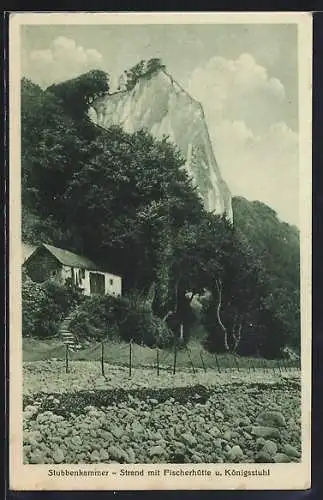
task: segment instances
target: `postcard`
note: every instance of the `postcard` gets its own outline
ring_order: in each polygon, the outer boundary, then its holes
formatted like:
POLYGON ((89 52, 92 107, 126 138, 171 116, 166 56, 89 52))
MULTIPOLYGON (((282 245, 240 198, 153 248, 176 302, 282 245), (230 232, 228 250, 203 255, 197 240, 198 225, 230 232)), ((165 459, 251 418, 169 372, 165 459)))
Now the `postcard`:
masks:
POLYGON ((9 440, 10 490, 143 490, 310 489, 311 375, 311 175, 312 21, 310 13, 213 13, 209 12, 133 13, 12 13, 9 22, 9 172, 10 176, 9 259, 9 369, 10 373, 9 440))

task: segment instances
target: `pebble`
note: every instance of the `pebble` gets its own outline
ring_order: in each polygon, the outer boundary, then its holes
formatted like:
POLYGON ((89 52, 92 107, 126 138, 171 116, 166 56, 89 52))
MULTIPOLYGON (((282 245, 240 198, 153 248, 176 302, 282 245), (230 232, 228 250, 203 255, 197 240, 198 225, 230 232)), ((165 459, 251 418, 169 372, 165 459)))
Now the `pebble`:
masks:
POLYGON ((289 444, 285 444, 283 448, 284 453, 288 456, 290 457, 299 458, 300 456, 300 454, 297 449, 293 446, 289 444))
POLYGON ((253 426, 250 433, 256 436, 265 438, 268 437, 279 438, 280 434, 278 429, 272 427, 262 426, 253 426))
POLYGON ((276 455, 277 451, 277 444, 274 442, 270 440, 266 440, 263 446, 262 451, 269 454, 271 456, 272 456, 276 455))
POLYGON ((264 411, 259 414, 256 420, 257 423, 262 426, 273 427, 282 427, 286 426, 286 421, 284 416, 281 412, 277 411, 264 411))
POLYGON ((300 442, 300 417, 298 413, 299 390, 291 388, 286 399, 286 389, 266 389, 254 387, 252 393, 247 393, 245 386, 236 388, 233 395, 231 388, 223 386, 206 400, 199 395, 195 402, 170 398, 165 401, 147 397, 142 401, 133 395, 121 403, 100 399, 96 408, 93 404, 98 392, 86 393, 86 399, 80 400, 79 406, 70 404, 65 394, 60 396, 60 406, 55 405, 55 399, 37 395, 35 399, 29 398, 25 413, 34 413, 34 418, 24 418, 24 463, 180 463, 265 463, 270 462, 285 463, 298 460, 300 456, 298 449, 300 442), (276 409, 260 410, 268 407, 272 398, 276 401, 276 409))
POLYGON ((279 463, 289 463, 291 461, 290 457, 283 453, 277 453, 274 457, 274 462, 279 463))
POLYGON ((149 455, 150 457, 159 456, 165 455, 166 453, 165 449, 158 445, 153 447, 149 450, 149 455))
POLYGON ((234 462, 238 460, 242 459, 242 458, 244 454, 242 450, 239 445, 234 445, 230 450, 228 454, 228 459, 234 462))
POLYGON ((57 448, 53 453, 53 459, 55 463, 61 463, 63 462, 65 457, 64 458, 64 453, 62 449, 61 448, 57 448))

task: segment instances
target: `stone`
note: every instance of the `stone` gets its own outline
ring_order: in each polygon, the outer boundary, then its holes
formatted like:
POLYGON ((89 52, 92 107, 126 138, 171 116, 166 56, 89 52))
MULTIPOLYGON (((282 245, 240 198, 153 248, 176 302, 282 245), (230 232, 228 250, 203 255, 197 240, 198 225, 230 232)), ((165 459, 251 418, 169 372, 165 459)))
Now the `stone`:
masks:
POLYGON ((228 459, 234 462, 238 460, 242 459, 242 458, 244 454, 239 445, 234 445, 228 453, 228 459))
POLYGON ((100 456, 100 452, 97 450, 95 450, 91 453, 90 458, 91 462, 96 462, 96 463, 100 462, 101 458, 100 456))
POLYGON ((172 444, 174 448, 179 449, 185 450, 186 447, 185 443, 184 443, 180 441, 175 440, 171 442, 173 443, 172 444))
POLYGON ((274 457, 274 462, 277 463, 289 463, 291 460, 289 456, 288 456, 284 453, 277 453, 274 457))
POLYGON ((262 426, 258 425, 260 426, 253 426, 251 430, 251 434, 258 437, 268 438, 272 437, 273 438, 279 438, 280 434, 278 429, 272 427, 262 426))
POLYGON ((259 437, 256 439, 256 443, 257 447, 262 448, 264 445, 266 441, 263 437, 259 437))
POLYGON ((255 461, 258 463, 272 463, 273 461, 273 460, 272 456, 268 453, 262 450, 258 452, 255 457, 255 461))
POLYGON ((224 415, 223 414, 220 410, 216 409, 214 412, 214 418, 217 419, 224 419, 224 415))
POLYGON ((161 456, 166 455, 166 450, 162 447, 159 445, 155 446, 153 446, 149 451, 149 456, 152 457, 157 456, 161 456))
POLYGON ((134 450, 132 448, 128 448, 127 451, 128 456, 129 460, 129 463, 134 463, 136 462, 136 458, 134 450))
POLYGON ((227 441, 231 441, 232 437, 232 433, 231 430, 226 430, 223 435, 223 439, 227 441))
POLYGON ((220 438, 216 438, 213 442, 215 448, 220 449, 222 449, 222 440, 220 438))
POLYGON ((219 437, 221 433, 219 429, 217 429, 219 428, 215 426, 211 428, 208 431, 209 434, 214 438, 215 438, 219 437))
POLYGON ((44 453, 39 450, 35 450, 35 451, 30 453, 29 462, 29 463, 34 464, 44 464, 45 462, 45 458, 44 453))
POLYGON ((74 446, 79 447, 82 445, 82 440, 80 436, 78 435, 76 435, 71 438, 71 442, 74 446))
POLYGON ((110 445, 107 450, 110 457, 115 460, 118 462, 116 463, 123 463, 128 461, 128 456, 126 452, 120 448, 115 445, 110 445))
POLYGON ((144 431, 144 427, 139 423, 141 422, 136 421, 134 423, 133 421, 132 428, 133 432, 138 433, 143 433, 144 431))
POLYGON ((276 455, 277 451, 277 444, 274 442, 270 440, 266 440, 263 446, 262 451, 267 453, 271 456, 272 456, 276 455))
POLYGON ((55 463, 61 463, 63 462, 65 457, 64 454, 63 450, 60 448, 58 448, 54 450, 53 455, 53 459, 55 463))
POLYGON ((283 451, 287 456, 295 458, 300 458, 301 455, 295 447, 289 444, 285 444, 283 448, 283 451))
POLYGON ((123 434, 123 429, 115 425, 113 425, 110 427, 110 431, 117 439, 120 438, 123 434))
POLYGON ((182 440, 188 444, 188 445, 192 446, 196 444, 197 442, 196 438, 190 433, 187 432, 187 433, 182 434, 182 440))
POLYGON ((282 427, 286 426, 286 422, 285 418, 281 412, 277 411, 262 411, 258 416, 256 420, 257 424, 262 425, 260 426, 275 427, 282 427))
POLYGON ((163 438, 162 434, 158 431, 157 432, 153 434, 153 439, 156 440, 163 440, 163 438))
POLYGON ((110 432, 103 430, 101 432, 101 437, 104 441, 108 443, 112 441, 113 440, 113 436, 110 432))

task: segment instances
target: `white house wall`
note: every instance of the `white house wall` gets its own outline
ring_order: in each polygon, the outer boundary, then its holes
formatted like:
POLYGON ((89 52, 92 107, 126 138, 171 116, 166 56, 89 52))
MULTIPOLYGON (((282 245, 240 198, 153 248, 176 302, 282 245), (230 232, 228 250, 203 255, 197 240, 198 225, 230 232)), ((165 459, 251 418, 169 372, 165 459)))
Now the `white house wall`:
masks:
MULTIPOLYGON (((98 271, 92 271, 93 273, 104 275, 105 279, 105 294, 108 294, 116 296, 121 296, 122 292, 122 280, 120 276, 114 275, 110 273, 106 273, 98 271)), ((80 280, 80 286, 83 290, 84 295, 89 296, 91 295, 90 282, 90 270, 85 270, 84 278, 80 280)), ((73 277, 73 271, 71 267, 67 266, 63 266, 61 275, 64 282, 69 278, 73 277)), ((74 268, 78 274, 82 270, 78 268, 74 268)))
POLYGON ((104 273, 105 275, 105 293, 108 294, 116 296, 121 296, 122 292, 122 282, 121 277, 108 273, 104 273))
POLYGON ((85 270, 85 274, 84 279, 81 280, 81 287, 83 288, 84 292, 85 295, 89 296, 90 294, 90 282, 89 271, 87 270, 85 270))

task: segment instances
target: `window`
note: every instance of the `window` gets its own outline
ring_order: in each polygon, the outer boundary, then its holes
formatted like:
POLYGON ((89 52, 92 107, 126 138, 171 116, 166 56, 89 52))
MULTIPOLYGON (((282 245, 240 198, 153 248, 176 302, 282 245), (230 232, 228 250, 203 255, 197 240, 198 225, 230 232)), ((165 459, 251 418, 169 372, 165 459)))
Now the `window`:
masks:
POLYGON ((79 273, 80 279, 84 279, 85 277, 85 269, 83 268, 79 270, 79 273))
POLYGON ((109 280, 110 285, 113 285, 113 280, 111 277, 109 280))

